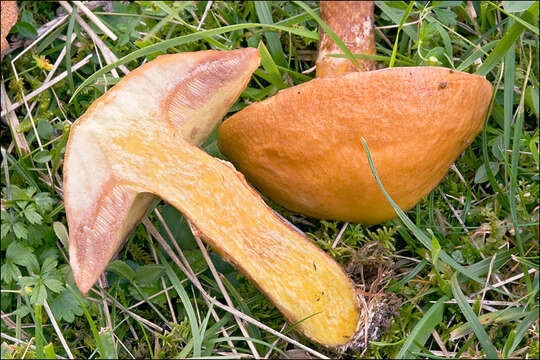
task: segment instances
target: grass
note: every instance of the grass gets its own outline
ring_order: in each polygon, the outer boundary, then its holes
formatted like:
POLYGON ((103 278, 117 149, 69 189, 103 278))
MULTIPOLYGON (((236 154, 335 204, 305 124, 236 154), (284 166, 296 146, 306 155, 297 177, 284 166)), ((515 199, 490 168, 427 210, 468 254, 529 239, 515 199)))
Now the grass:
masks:
MULTIPOLYGON (((1 188, 1 358, 137 357, 154 358, 320 357, 337 355, 296 335, 278 311, 246 278, 195 239, 181 213, 160 201, 142 224, 138 225, 103 278, 84 299, 75 288, 67 259, 67 229, 62 198, 62 161, 70 126, 96 98, 117 82, 121 64, 130 70, 162 54, 209 49, 259 48, 263 62, 231 113, 287 87, 312 79, 320 21, 316 2, 153 2, 113 3, 113 9, 99 7, 91 10, 119 38, 112 42, 89 18, 82 17, 102 41, 95 42, 74 16, 67 16, 52 29, 46 24, 58 17, 58 2, 20 2, 19 21, 9 36, 15 48, 2 60, 1 188), (25 101, 25 96, 45 87, 39 94, 25 101), (14 110, 6 111, 10 104, 21 103, 14 110), (50 86, 64 70, 64 78, 50 86), (81 67, 72 67, 88 57, 81 67), (110 50, 116 58, 105 55, 110 50)), ((385 280, 387 290, 402 303, 388 330, 364 352, 349 352, 347 356, 376 358, 519 357, 540 357, 538 325, 539 253, 538 2, 415 1, 411 3, 377 1, 375 9, 377 60, 389 66, 436 65, 485 76, 495 88, 483 131, 457 160, 440 185, 407 213, 396 208, 398 218, 373 227, 307 218, 270 203, 278 211, 345 267, 359 250, 366 267, 390 260, 392 276, 385 280), (382 253, 369 252, 375 242, 389 250, 382 253)), ((203 149, 219 157, 214 133, 203 149)))

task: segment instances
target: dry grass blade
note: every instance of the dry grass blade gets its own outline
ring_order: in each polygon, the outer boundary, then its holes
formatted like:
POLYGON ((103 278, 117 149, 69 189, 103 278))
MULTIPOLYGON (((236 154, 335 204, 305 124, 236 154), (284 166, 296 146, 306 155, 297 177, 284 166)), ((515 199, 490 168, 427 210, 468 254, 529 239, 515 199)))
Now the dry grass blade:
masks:
MULTIPOLYGON (((30 149, 27 141, 23 134, 17 132, 20 123, 16 114, 12 111, 6 111, 2 110, 2 117, 7 116, 7 122, 11 128, 14 140, 18 150, 22 154, 26 154, 30 152, 30 149)), ((1 94, 0 98, 1 104, 2 109, 9 109, 12 105, 7 93, 5 89, 3 81, 1 83, 1 94)))
POLYGON ((213 300, 214 305, 240 318, 245 321, 254 325, 265 331, 286 341, 322 359, 329 359, 328 357, 322 354, 279 332, 248 316, 234 308, 233 308, 213 299, 201 286, 197 278, 192 275, 182 263, 178 257, 167 243, 161 236, 155 227, 146 219, 143 223, 151 225, 150 229, 152 234, 160 244, 165 251, 171 258, 173 261, 196 287, 200 291, 204 298, 211 302, 213 300))
POLYGON ((112 40, 115 41, 118 39, 116 35, 95 15, 93 14, 91 10, 87 7, 80 1, 73 1, 73 2, 90 20, 112 40))
MULTIPOLYGON (((46 82, 41 86, 27 95, 23 97, 23 102, 16 102, 7 107, 5 110, 2 110, 1 116, 5 116, 6 113, 15 110, 26 102, 30 100, 56 84, 61 81, 67 77, 67 71, 65 71, 53 79, 48 82, 46 82)), ((93 55, 89 53, 84 59, 72 66, 72 71, 76 71, 85 65, 89 62, 93 55)))
MULTIPOLYGON (((202 286, 198 280, 196 275, 189 264, 182 251, 178 247, 175 240, 166 223, 160 213, 159 213, 156 208, 155 212, 158 218, 164 227, 169 237, 173 243, 176 247, 184 263, 181 268, 182 270, 189 279, 195 279, 195 282, 192 280, 196 286, 198 288, 202 289, 202 286)), ((143 223, 149 233, 163 246, 163 242, 166 244, 165 240, 157 230, 153 224, 146 218, 143 223)), ((225 328, 222 326, 220 330, 225 338, 231 337, 230 336, 225 328)), ((212 315, 216 322, 220 320, 219 316, 217 314, 213 308, 211 310, 212 315)), ((213 300, 209 297, 207 298, 203 298, 209 307, 213 300)), ((235 348, 231 341, 229 340, 227 345, 231 346, 233 352, 237 352, 235 348)))
MULTIPOLYGON (((76 15, 76 20, 85 31, 91 38, 93 40, 104 56, 105 60, 107 64, 111 64, 117 61, 118 57, 111 51, 103 41, 79 15, 76 15)), ((59 1, 60 5, 70 14, 72 13, 73 9, 66 1, 59 1)), ((119 69, 127 75, 130 71, 123 65, 119 65, 119 69)), ((116 78, 118 75, 115 71, 111 71, 116 78)))
MULTIPOLYGON (((214 278, 221 292, 224 297, 226 302, 230 307, 234 307, 229 295, 225 288, 215 267, 206 249, 206 248, 199 237, 200 236, 194 235, 196 241, 202 253, 204 258, 207 263, 214 278)), ((237 317, 233 315, 244 337, 248 338, 250 336, 241 320, 237 317)), ((249 347, 253 354, 255 358, 261 358, 257 350, 254 345, 251 341, 247 341, 249 347)), ((192 229, 192 233, 196 235, 196 233, 190 222, 190 228, 192 229)))
POLYGON ((44 306, 47 314, 56 332, 63 347, 70 359, 74 359, 73 355, 64 337, 60 328, 59 328, 54 316, 49 306, 47 301, 45 300, 44 302, 44 306))

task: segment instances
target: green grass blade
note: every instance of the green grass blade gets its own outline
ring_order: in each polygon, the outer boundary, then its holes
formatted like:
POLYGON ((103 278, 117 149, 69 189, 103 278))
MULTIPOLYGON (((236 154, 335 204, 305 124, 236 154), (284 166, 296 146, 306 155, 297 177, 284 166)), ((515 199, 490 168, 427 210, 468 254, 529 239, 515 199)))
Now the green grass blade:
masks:
POLYGON ((66 67, 68 84, 72 94, 74 93, 74 83, 71 68, 72 68, 71 59, 71 43, 77 11, 73 10, 70 16, 66 37, 66 44, 65 65, 66 67))
MULTIPOLYGON (((512 321, 516 321, 525 317, 530 313, 526 312, 523 312, 524 308, 514 308, 510 307, 503 310, 495 311, 485 314, 478 316, 479 323, 483 325, 498 324, 512 321)), ((455 341, 468 335, 472 332, 471 324, 467 322, 458 327, 451 331, 450 336, 450 341, 455 341)))
POLYGON ((261 65, 266 72, 268 73, 269 77, 269 82, 273 85, 278 89, 282 89, 288 87, 282 80, 281 74, 277 66, 268 50, 262 41, 259 44, 258 49, 261 56, 261 65))
POLYGON ((93 83, 98 78, 118 66, 159 51, 163 51, 176 46, 208 38, 212 36, 238 30, 246 29, 256 27, 266 27, 280 30, 316 40, 319 38, 318 34, 305 30, 276 25, 252 23, 245 23, 222 27, 217 29, 208 30, 171 39, 155 44, 143 48, 132 52, 113 63, 105 66, 98 71, 89 76, 75 91, 69 101, 70 103, 78 93, 85 87, 93 83))
POLYGON ((154 359, 154 356, 151 344, 150 345, 150 341, 146 332, 143 325, 142 324, 138 319, 134 319, 140 327, 143 333, 145 341, 148 347, 148 350, 150 354, 150 358, 154 359))
POLYGON ((35 310, 35 314, 34 318, 35 324, 35 346, 36 358, 45 358, 44 349, 44 343, 42 327, 42 304, 34 304, 35 310))
POLYGON ((393 285, 389 288, 389 291, 396 291, 400 288, 406 284, 412 279, 419 273, 423 270, 427 263, 427 260, 423 259, 420 263, 417 264, 415 268, 411 271, 401 280, 393 285))
POLYGON ((455 298, 457 303, 463 314, 469 323, 480 343, 485 352, 487 358, 492 359, 498 359, 498 354, 489 337, 485 330, 481 324, 477 316, 473 311, 464 295, 459 286, 456 274, 451 279, 451 286, 452 292, 455 298))
POLYGON ((55 359, 57 358, 56 355, 54 348, 53 343, 50 343, 43 348, 44 354, 44 358, 47 359, 55 359))
MULTIPOLYGON (((517 180, 518 164, 520 153, 520 141, 522 132, 524 117, 524 112, 522 108, 518 110, 516 122, 514 125, 514 133, 511 162, 511 176, 509 196, 510 207, 512 220, 515 233, 515 237, 519 253, 521 257, 525 257, 525 253, 519 227, 519 225, 516 204, 516 188, 518 187, 517 180)), ((524 273, 529 293, 532 289, 532 284, 531 282, 527 264, 522 263, 523 273, 524 273)))
POLYGON ((101 339, 101 337, 91 316, 86 307, 78 295, 69 284, 67 287, 76 299, 81 307, 86 318, 89 324, 97 346, 98 351, 103 358, 107 358, 101 339))
POLYGON ((449 299, 447 296, 443 296, 434 304, 433 304, 420 320, 416 324, 405 342, 396 356, 396 359, 402 359, 411 357, 411 352, 420 350, 417 344, 424 345, 431 334, 433 329, 442 321, 444 306, 444 302, 449 299))
MULTIPOLYGON (((270 53, 271 53, 273 58, 278 65, 286 67, 287 65, 287 61, 284 53, 282 47, 278 34, 274 32, 265 32, 264 35, 267 41, 270 53)), ((258 17, 261 23, 266 24, 272 24, 274 23, 272 18, 271 3, 270 1, 255 1, 254 6, 258 17)))
MULTIPOLYGON (((194 32, 199 32, 196 27, 192 26, 184 21, 180 16, 163 1, 155 1, 154 3, 162 10, 168 14, 168 15, 181 23, 188 29, 194 32)), ((216 48, 223 50, 227 49, 227 47, 213 37, 209 37, 205 39, 210 44, 216 46, 216 48)))
POLYGON ((528 314, 518 325, 515 329, 515 336, 513 340, 512 344, 509 349, 507 355, 510 356, 514 351, 520 343, 527 333, 527 331, 531 325, 539 319, 539 313, 537 308, 528 314))
MULTIPOLYGON (((432 243, 431 237, 417 227, 391 198, 383 186, 377 173, 370 154, 369 149, 363 137, 361 140, 368 159, 369 164, 372 172, 381 190, 395 211, 398 216, 406 226, 426 248, 430 251, 432 250, 431 241, 432 243)), ((445 252, 441 250, 439 256, 441 260, 470 279, 480 284, 484 285, 485 281, 484 281, 457 262, 445 252)), ((490 286, 490 288, 501 293, 504 293, 500 290, 490 286)))
POLYGON ((181 283, 176 274, 161 253, 158 253, 161 262, 164 266, 167 274, 170 280, 181 300, 183 304, 189 320, 191 328, 193 340, 193 356, 196 357, 201 356, 201 348, 202 340, 200 334, 197 318, 195 311, 191 303, 188 295, 181 283))
MULTIPOLYGON (((515 44, 512 44, 504 58, 504 105, 503 109, 504 113, 503 146, 504 153, 507 154, 510 148, 510 144, 512 121, 512 115, 514 100, 515 69, 515 44)), ((505 161, 505 182, 508 187, 508 167, 505 161)))
MULTIPOLYGON (((400 12, 394 8, 388 5, 386 1, 375 1, 375 3, 381 10, 385 14, 395 23, 393 24, 399 24, 400 20, 403 16, 400 16, 400 12)), ((413 41, 418 39, 417 33, 413 26, 403 27, 403 30, 413 41)), ((406 3, 402 2, 406 7, 406 3)))
POLYGON ((528 30, 538 36, 539 32, 538 27, 536 27, 528 22, 516 16, 511 13, 506 11, 502 8, 490 1, 486 1, 487 3, 503 13, 516 21, 526 28, 528 30))
POLYGON ((361 68, 359 64, 347 46, 343 42, 339 37, 311 8, 302 1, 294 1, 295 5, 296 4, 308 13, 320 26, 344 53, 347 57, 356 67, 361 68))
MULTIPOLYGON (((485 60, 481 67, 476 72, 477 75, 486 76, 501 60, 506 54, 509 48, 514 44, 525 29, 525 28, 520 22, 516 22, 498 43, 497 45, 491 53, 485 60)), ((538 16, 539 2, 535 2, 529 9, 522 14, 521 19, 527 22, 534 22, 534 19, 538 16)))
POLYGON ((404 24, 406 19, 407 19, 412 8, 415 2, 411 1, 408 6, 401 19, 399 23, 395 40, 393 48, 392 53, 391 59, 389 65, 390 68, 393 67, 395 62, 397 51, 399 39, 399 35, 404 24))

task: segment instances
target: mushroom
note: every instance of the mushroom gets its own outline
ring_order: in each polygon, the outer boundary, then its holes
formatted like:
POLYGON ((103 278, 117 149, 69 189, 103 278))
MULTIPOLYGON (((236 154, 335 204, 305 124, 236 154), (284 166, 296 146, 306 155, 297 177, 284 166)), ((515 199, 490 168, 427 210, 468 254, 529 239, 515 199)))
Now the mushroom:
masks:
MULTIPOLYGON (((485 78, 440 67, 407 67, 358 72, 347 59, 337 59, 323 56, 330 51, 337 51, 326 34, 322 34, 320 43, 321 55, 317 61, 317 79, 281 91, 274 96, 246 107, 229 118, 219 127, 218 148, 262 193, 287 208, 313 217, 362 223, 367 225, 379 223, 397 216, 373 178, 361 140, 365 139, 382 182, 390 195, 403 210, 408 210, 440 182, 450 166, 481 130, 491 96, 491 85, 485 78)), ((373 53, 373 2, 339 2, 321 2, 321 16, 354 53, 373 53), (349 29, 358 31, 352 37, 349 29)), ((373 65, 369 63, 362 68, 372 69, 373 65)))
POLYGON ((17 21, 18 14, 18 10, 16 1, 1 1, 0 4, 1 15, 0 13, 1 21, 1 31, 0 35, 1 39, 0 50, 0 56, 3 57, 5 53, 9 50, 9 44, 6 39, 7 36, 10 30, 17 21))
POLYGON ((307 337, 326 346, 343 349, 356 344, 366 321, 370 321, 370 313, 365 315, 355 286, 338 264, 317 246, 282 221, 264 202, 230 163, 216 159, 191 144, 200 144, 244 88, 260 60, 255 48, 226 52, 210 51, 162 56, 132 72, 90 106, 72 127, 66 151, 64 170, 64 196, 69 229, 69 247, 70 261, 76 284, 85 295, 136 224, 145 213, 154 196, 159 196, 182 212, 190 222, 193 229, 225 259, 233 264, 259 287, 291 323, 299 323, 295 328, 307 337))

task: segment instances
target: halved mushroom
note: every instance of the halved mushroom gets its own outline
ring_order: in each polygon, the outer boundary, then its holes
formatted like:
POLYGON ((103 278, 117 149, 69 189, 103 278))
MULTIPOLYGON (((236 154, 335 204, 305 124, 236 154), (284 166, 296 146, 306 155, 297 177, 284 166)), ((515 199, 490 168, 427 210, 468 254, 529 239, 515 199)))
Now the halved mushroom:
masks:
POLYGON ((17 21, 18 14, 17 1, 1 1, 0 4, 1 29, 0 36, 0 56, 3 57, 5 53, 9 50, 9 44, 6 38, 10 30, 17 21))
MULTIPOLYGON (((408 210, 439 183, 452 163, 480 132, 491 96, 491 84, 482 77, 439 67, 418 67, 394 68, 365 72, 345 72, 356 70, 341 59, 318 59, 317 66, 324 69, 316 74, 323 77, 280 91, 277 95, 247 107, 227 119, 219 129, 218 144, 220 150, 261 192, 289 209, 314 217, 370 224, 379 223, 397 216, 373 178, 361 141, 362 136, 366 140, 382 182, 390 195, 402 209, 408 210), (335 60, 338 65, 327 65, 335 60)), ((339 36, 351 39, 350 29, 362 29, 356 36, 373 38, 373 7, 366 2, 362 4, 362 24, 349 23, 349 18, 358 20, 358 16, 350 16, 358 5, 347 2, 321 2, 321 15, 339 36), (333 13, 346 14, 338 21, 324 8, 334 6, 333 13), (365 16, 366 9, 371 9, 370 16, 365 16)), ((372 40, 358 40, 353 36, 354 41, 346 41, 352 52, 370 53, 372 40)), ((323 34, 322 41, 332 41, 323 34)), ((322 43, 321 50, 330 46, 322 43)))
POLYGON ((199 142, 208 132, 207 122, 221 118, 246 84, 259 62, 259 55, 254 48, 229 52, 204 52, 164 56, 134 71, 94 103, 72 127, 67 150, 64 171, 65 202, 70 232, 70 260, 76 282, 82 293, 87 293, 127 235, 143 215, 152 196, 159 196, 181 211, 199 234, 226 260, 234 264, 262 290, 292 324, 301 321, 295 328, 305 335, 326 346, 344 348, 355 345, 373 316, 371 310, 361 306, 355 286, 342 269, 332 258, 278 218, 230 163, 215 159, 186 141, 199 142))

